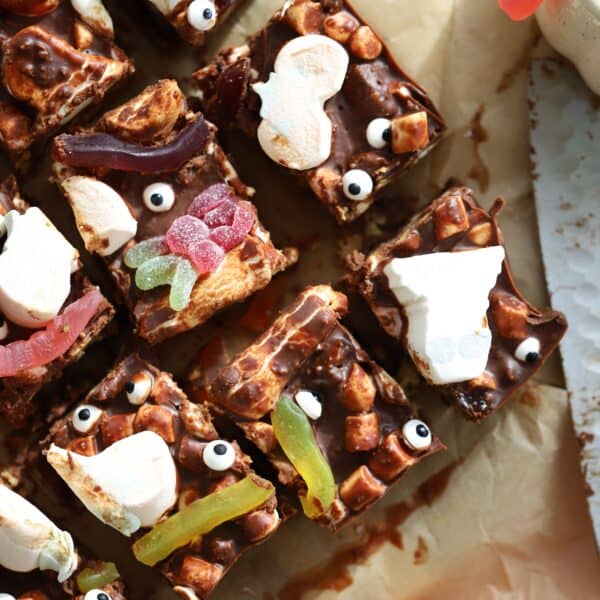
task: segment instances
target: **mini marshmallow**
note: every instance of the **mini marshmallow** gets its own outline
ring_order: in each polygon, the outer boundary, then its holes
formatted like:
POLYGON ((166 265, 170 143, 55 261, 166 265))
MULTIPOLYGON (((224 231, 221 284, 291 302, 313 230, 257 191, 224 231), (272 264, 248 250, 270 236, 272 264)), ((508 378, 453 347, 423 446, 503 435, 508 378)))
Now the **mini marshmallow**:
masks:
POLYGON ((331 155, 332 137, 332 124, 324 109, 324 103, 341 90, 349 64, 348 53, 341 44, 324 35, 310 34, 295 38, 283 46, 275 60, 274 71, 267 82, 255 83, 252 87, 261 98, 262 103, 260 115, 263 120, 258 129, 258 139, 265 153, 274 161, 291 169, 308 170, 321 164, 331 155))
POLYGON ((71 290, 71 274, 78 262, 78 253, 38 208, 29 208, 24 215, 12 210, 6 215, 7 237, 0 259, 0 312, 15 324, 32 329, 41 328, 58 315, 71 290))
POLYGON ((501 245, 469 251, 457 252, 440 252, 392 260, 384 269, 391 289, 403 309, 408 321, 407 340, 408 351, 422 374, 430 383, 438 385, 467 381, 481 376, 487 365, 492 339, 486 315, 489 305, 489 294, 494 285, 501 270, 505 254, 501 245))
POLYGON ((77 568, 78 560, 70 534, 61 530, 38 509, 24 498, 0 484, 0 565, 8 570, 25 573, 37 570, 52 570, 58 573, 57 581, 62 582, 69 578, 77 568))
POLYGON ((111 37, 114 35, 114 30, 112 18, 104 6, 101 0, 70 0, 75 11, 80 15, 81 19, 95 31, 103 35, 111 37))
POLYGON ((63 189, 72 207, 76 221, 78 229, 88 251, 103 256, 109 256, 121 248, 137 234, 137 222, 131 214, 123 198, 111 187, 101 181, 90 177, 78 176, 72 176, 62 182, 63 189))
POLYGON ((295 395, 296 402, 306 415, 312 420, 318 420, 322 415, 322 405, 317 396, 313 393, 307 390, 300 390, 295 395))
POLYGON ((154 432, 145 431, 119 440, 97 455, 89 457, 77 454, 52 444, 47 454, 47 460, 91 513, 101 521, 128 537, 142 527, 152 527, 177 501, 177 471, 169 448, 163 439, 154 432))

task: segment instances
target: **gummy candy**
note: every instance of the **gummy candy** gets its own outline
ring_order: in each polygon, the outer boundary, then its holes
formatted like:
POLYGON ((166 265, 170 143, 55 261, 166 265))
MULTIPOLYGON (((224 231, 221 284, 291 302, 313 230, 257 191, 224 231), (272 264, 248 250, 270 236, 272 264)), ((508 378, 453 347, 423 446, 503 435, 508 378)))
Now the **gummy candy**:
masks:
POLYGON ((328 510, 335 500, 336 488, 334 477, 330 467, 317 442, 309 419, 299 406, 288 395, 283 395, 278 401, 271 415, 271 420, 276 438, 285 454, 307 485, 307 494, 305 498, 301 498, 302 507, 307 517, 315 518, 328 510))
POLYGON ((217 207, 205 214, 203 218, 204 222, 212 229, 218 227, 227 225, 232 226, 237 205, 233 200, 226 200, 217 207))
POLYGON ((220 525, 249 513, 263 504, 274 494, 272 485, 260 485, 249 475, 242 480, 216 492, 210 494, 193 502, 157 525, 149 532, 134 543, 133 552, 137 560, 146 565, 153 566, 167 558, 176 550, 210 532, 220 525))
POLYGON ((187 255, 194 265, 199 274, 203 275, 214 271, 221 263, 225 255, 225 250, 209 239, 197 241, 189 251, 187 255))
POLYGON ((188 209, 187 214, 201 218, 208 212, 217 207, 232 196, 231 191, 228 185, 224 183, 219 183, 209 187, 196 197, 188 209))
POLYGON ((541 4, 542 4, 543 0, 498 0, 500 8, 512 19, 517 21, 525 19, 534 14, 541 4))
POLYGON ((198 278, 198 273, 187 259, 182 258, 177 265, 173 279, 171 284, 171 288, 169 300, 170 307, 176 311, 180 311, 186 308, 189 304, 192 290, 198 278))
POLYGON ((136 286, 143 291, 147 291, 163 285, 168 285, 172 283, 178 263, 182 259, 173 255, 166 255, 153 258, 145 262, 137 269, 135 279, 136 286))
POLYGON ((142 241, 129 250, 126 254, 124 258, 125 265, 130 268, 135 269, 139 267, 146 261, 166 253, 169 251, 164 237, 161 236, 142 241))
POLYGON ((111 584, 118 579, 120 575, 115 564, 110 562, 101 562, 97 568, 85 568, 77 575, 76 582, 80 592, 85 594, 91 590, 104 587, 111 584))
POLYGON ((207 239, 209 235, 209 229, 205 223, 199 219, 189 215, 185 215, 176 219, 169 228, 166 237, 167 244, 171 253, 189 256, 192 249, 200 240, 207 239))

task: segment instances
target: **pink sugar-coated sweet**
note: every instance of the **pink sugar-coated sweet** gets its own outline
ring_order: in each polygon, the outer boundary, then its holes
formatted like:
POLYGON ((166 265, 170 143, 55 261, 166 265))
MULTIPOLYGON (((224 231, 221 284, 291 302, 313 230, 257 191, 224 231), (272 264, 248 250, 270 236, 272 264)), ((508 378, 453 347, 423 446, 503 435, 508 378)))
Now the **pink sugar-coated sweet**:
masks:
POLYGON ((46 329, 35 332, 28 340, 19 340, 0 347, 0 377, 11 377, 30 369, 46 365, 58 358, 68 351, 97 312, 103 300, 103 296, 98 290, 94 289, 68 306, 62 313, 47 325, 46 329))
POLYGON ((197 242, 191 247, 187 255, 200 275, 204 275, 213 272, 221 263, 225 256, 225 250, 211 240, 205 239, 197 242))
POLYGON ((227 251, 231 250, 242 242, 253 227, 255 220, 254 214, 243 206, 238 205, 235 210, 233 221, 231 226, 221 226, 211 230, 210 235, 210 239, 227 251))
POLYGON ((498 0, 500 8, 512 19, 516 21, 524 20, 534 14, 541 4, 543 0, 498 0))
POLYGON ((167 244, 171 253, 188 256, 193 247, 198 241, 207 239, 209 235, 209 228, 202 220, 190 215, 184 215, 176 219, 171 225, 166 235, 167 244))
POLYGON ((212 229, 222 226, 231 226, 233 223, 235 212, 236 212, 237 204, 234 200, 227 199, 218 206, 204 215, 203 218, 204 222, 212 229))
POLYGON ((188 209, 187 214, 200 218, 204 217, 205 214, 214 209, 227 200, 232 198, 232 192, 228 185, 223 183, 219 183, 211 186, 206 189, 196 197, 188 209))

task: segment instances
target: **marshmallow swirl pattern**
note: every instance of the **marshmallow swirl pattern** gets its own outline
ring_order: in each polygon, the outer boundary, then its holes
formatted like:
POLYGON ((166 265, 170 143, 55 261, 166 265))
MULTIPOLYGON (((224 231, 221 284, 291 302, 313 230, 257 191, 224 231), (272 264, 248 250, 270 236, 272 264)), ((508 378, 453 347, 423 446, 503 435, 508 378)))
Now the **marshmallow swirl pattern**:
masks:
POLYGON ((262 120, 258 129, 258 139, 263 150, 272 160, 290 169, 305 170, 315 168, 327 160, 331 153, 333 130, 332 124, 324 109, 325 102, 341 90, 349 64, 348 53, 341 44, 324 35, 310 34, 295 38, 283 46, 275 60, 274 69, 267 82, 257 83, 252 86, 263 102, 260 113, 262 120))

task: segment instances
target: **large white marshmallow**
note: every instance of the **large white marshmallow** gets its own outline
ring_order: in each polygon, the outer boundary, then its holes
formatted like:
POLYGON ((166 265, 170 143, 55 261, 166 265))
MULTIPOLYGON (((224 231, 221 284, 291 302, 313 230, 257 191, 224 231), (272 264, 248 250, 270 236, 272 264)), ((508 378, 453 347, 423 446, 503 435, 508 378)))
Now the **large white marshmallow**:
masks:
POLYGON ((47 460, 91 513, 103 522, 127 536, 131 535, 141 527, 152 527, 177 501, 177 470, 168 446, 163 439, 154 432, 145 431, 122 439, 95 456, 83 456, 61 448, 53 444, 47 452, 47 460))
POLYGON ((72 207, 78 229, 88 251, 103 256, 109 256, 121 248, 137 234, 137 223, 123 199, 113 188, 101 181, 94 178, 82 176, 72 176, 62 182, 62 187, 72 207))
POLYGON ((459 252, 440 252, 405 258, 395 258, 383 269, 391 289, 402 307, 407 319, 406 339, 409 353, 422 374, 430 383, 439 385, 466 381, 482 376, 488 361, 492 338, 486 315, 489 305, 489 295, 501 271, 505 253, 501 245, 469 251, 459 252))
POLYGON ((58 315, 71 290, 71 274, 78 265, 78 253, 38 208, 30 208, 23 214, 11 210, 5 217, 7 237, 0 259, 0 312, 14 323, 31 329, 40 328, 58 315))
POLYGON ((104 6, 102 0, 71 0, 74 10, 78 13, 82 20, 94 30, 102 35, 111 36, 114 34, 114 30, 112 18, 104 6))
POLYGON ((77 567, 78 559, 70 533, 61 530, 38 509, 24 498, 0 484, 0 565, 8 570, 25 573, 37 570, 52 570, 58 573, 58 581, 63 582, 71 576, 77 567))
POLYGON ((341 44, 324 35, 310 34, 295 38, 283 46, 276 59, 273 72, 267 82, 254 84, 253 88, 260 97, 262 102, 260 115, 263 120, 258 129, 258 139, 264 151, 272 160, 289 168, 299 170, 311 169, 323 163, 330 156, 332 144, 332 124, 324 109, 324 103, 341 90, 347 72, 349 61, 348 53, 341 44))

